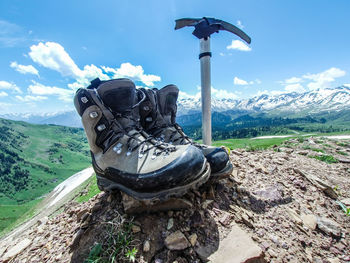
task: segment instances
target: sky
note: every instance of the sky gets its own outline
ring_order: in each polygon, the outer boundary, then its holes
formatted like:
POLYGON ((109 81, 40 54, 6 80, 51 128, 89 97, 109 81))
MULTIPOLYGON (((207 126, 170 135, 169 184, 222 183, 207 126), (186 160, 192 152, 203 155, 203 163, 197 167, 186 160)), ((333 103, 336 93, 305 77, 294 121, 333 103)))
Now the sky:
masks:
POLYGON ((175 19, 187 17, 213 17, 232 23, 247 33, 252 39, 251 45, 246 45, 236 36, 228 32, 214 33, 211 38, 212 60, 212 97, 217 98, 243 99, 264 94, 274 95, 286 92, 301 92, 350 84, 350 21, 348 17, 350 1, 344 0, 333 1, 317 0, 254 0, 240 1, 226 0, 222 1, 202 0, 104 0, 96 1, 88 0, 61 1, 34 0, 30 1, 16 0, 0 0, 0 114, 15 113, 42 113, 72 110, 74 93, 78 88, 85 87, 95 78, 107 79, 125 77, 132 79, 138 87, 160 88, 170 83, 179 86, 181 97, 198 97, 200 88, 199 40, 192 35, 193 28, 189 27, 174 31, 175 19))

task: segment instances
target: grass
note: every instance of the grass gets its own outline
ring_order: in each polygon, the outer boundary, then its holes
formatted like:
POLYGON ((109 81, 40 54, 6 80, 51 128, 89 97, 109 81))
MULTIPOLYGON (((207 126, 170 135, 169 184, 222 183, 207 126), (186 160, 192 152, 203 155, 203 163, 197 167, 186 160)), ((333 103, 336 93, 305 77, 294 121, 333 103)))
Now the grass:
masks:
POLYGON ((138 250, 136 248, 137 243, 134 239, 133 234, 131 229, 133 224, 132 220, 128 220, 123 216, 117 214, 115 218, 111 221, 104 223, 102 232, 103 234, 101 240, 94 245, 91 249, 88 257, 83 263, 100 263, 135 262, 138 250))
POLYGON ((319 156, 310 156, 308 157, 313 158, 327 163, 329 164, 336 163, 339 161, 336 158, 330 155, 323 155, 319 156))
POLYGON ((337 151, 338 154, 346 156, 348 155, 348 153, 341 151, 337 151))
POLYGON ((87 180, 87 186, 84 188, 88 191, 86 193, 82 195, 77 197, 76 200, 77 202, 82 203, 87 201, 91 198, 99 193, 100 193, 100 191, 97 185, 97 181, 96 176, 93 176, 87 180))
POLYGON ((0 142, 1 146, 0 153, 7 158, 9 150, 20 157, 15 161, 20 168, 29 172, 27 184, 17 185, 17 189, 15 190, 17 182, 13 174, 13 168, 10 168, 10 174, 6 175, 11 179, 0 180, 0 232, 3 232, 10 227, 26 218, 28 213, 39 201, 42 197, 67 178, 90 165, 90 158, 88 154, 88 146, 84 132, 82 129, 51 125, 35 125, 22 122, 0 119, 0 128, 7 130, 0 142))
POLYGON ((285 141, 290 139, 294 137, 290 137, 288 138, 281 138, 261 139, 252 139, 248 138, 242 139, 230 139, 218 141, 214 141, 213 144, 215 146, 225 146, 231 149, 244 148, 246 148, 251 151, 268 149, 269 148, 275 145, 279 146, 280 145, 285 141))

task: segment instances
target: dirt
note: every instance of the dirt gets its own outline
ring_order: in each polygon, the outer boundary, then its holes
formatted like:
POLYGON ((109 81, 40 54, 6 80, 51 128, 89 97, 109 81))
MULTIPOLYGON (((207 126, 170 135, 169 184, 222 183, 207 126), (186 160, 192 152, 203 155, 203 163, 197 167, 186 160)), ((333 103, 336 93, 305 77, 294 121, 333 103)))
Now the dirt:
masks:
MULTIPOLYGON (((216 251, 220 243, 230 232, 232 226, 236 224, 250 235, 263 251, 263 262, 350 262, 350 216, 346 215, 334 198, 340 200, 350 197, 350 141, 309 138, 302 142, 292 139, 285 142, 282 146, 263 151, 248 152, 242 149, 231 151, 230 157, 235 169, 230 177, 219 182, 208 184, 183 196, 193 207, 185 210, 125 215, 122 198, 119 192, 112 195, 101 193, 82 204, 71 202, 67 204, 64 211, 27 231, 22 237, 33 241, 9 262, 83 262, 88 256, 92 247, 99 243, 105 243, 108 238, 106 234, 110 226, 117 226, 122 230, 129 231, 132 242, 128 246, 137 248, 136 262, 155 262, 159 263, 172 262, 204 262, 206 257, 216 251), (311 156, 331 155, 341 162, 328 164, 311 156), (175 232, 180 237, 173 245, 180 250, 175 250, 164 241, 175 232), (129 230, 122 227, 131 221, 129 230)), ((116 262, 128 262, 123 250, 116 262)), ((8 249, 19 241, 15 240, 8 244, 8 249)), ((6 250, 0 252, 4 257, 6 250)))

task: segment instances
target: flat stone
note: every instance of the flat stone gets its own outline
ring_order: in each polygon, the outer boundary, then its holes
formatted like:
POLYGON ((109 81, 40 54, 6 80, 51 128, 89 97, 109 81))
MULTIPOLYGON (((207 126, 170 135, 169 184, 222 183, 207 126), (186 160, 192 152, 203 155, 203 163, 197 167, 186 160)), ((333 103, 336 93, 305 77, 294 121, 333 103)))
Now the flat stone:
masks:
POLYGON ((29 246, 32 242, 33 241, 27 238, 24 238, 18 243, 14 246, 9 249, 4 255, 2 259, 5 262, 9 260, 20 253, 29 246))
POLYGON ((190 245, 190 243, 182 232, 178 230, 178 231, 175 232, 166 237, 165 242, 166 247, 170 250, 182 250, 188 248, 190 245))
POLYGON ((143 245, 143 251, 145 252, 149 252, 150 250, 150 242, 147 240, 146 240, 143 245))
POLYGON ((276 202, 282 199, 282 195, 280 191, 277 187, 278 186, 269 186, 267 188, 255 191, 254 194, 255 195, 261 199, 265 201, 274 202, 276 202))
POLYGON ((131 229, 133 233, 137 233, 141 231, 141 228, 140 227, 136 225, 132 225, 132 228, 131 229))
POLYGON ((171 230, 174 225, 174 220, 175 219, 171 218, 168 220, 167 229, 167 230, 171 230))
POLYGON ((162 202, 151 203, 139 201, 126 194, 122 193, 122 201, 124 208, 125 213, 130 214, 138 214, 148 212, 154 212, 174 210, 179 210, 188 209, 192 208, 192 203, 187 200, 178 198, 172 198, 166 201, 162 202))
POLYGON ((340 225, 332 220, 329 219, 324 217, 318 217, 317 220, 317 227, 322 231, 327 234, 331 236, 340 237, 341 235, 340 225))
POLYGON ((304 226, 308 227, 309 229, 314 230, 316 227, 317 223, 317 219, 315 215, 310 214, 306 215, 307 214, 303 214, 301 215, 301 219, 302 221, 304 226))
POLYGON ((194 247, 196 245, 198 236, 197 235, 195 232, 194 234, 193 234, 189 236, 189 240, 192 246, 194 247))
POLYGON ((226 238, 219 243, 219 247, 217 251, 211 255, 207 258, 213 263, 248 263, 260 263, 265 262, 263 252, 261 248, 254 242, 248 234, 239 227, 237 225, 233 225, 231 231, 226 238))
POLYGON ((289 208, 287 208, 286 211, 289 215, 293 221, 300 225, 302 225, 302 220, 298 214, 293 210, 289 208))

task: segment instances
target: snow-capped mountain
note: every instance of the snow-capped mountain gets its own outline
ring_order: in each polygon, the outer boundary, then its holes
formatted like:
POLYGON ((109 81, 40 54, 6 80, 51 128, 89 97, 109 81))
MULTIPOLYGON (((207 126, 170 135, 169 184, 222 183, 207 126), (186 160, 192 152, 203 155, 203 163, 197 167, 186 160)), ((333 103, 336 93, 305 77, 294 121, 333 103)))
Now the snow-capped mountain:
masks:
MULTIPOLYGON (((248 99, 237 100, 229 99, 212 99, 212 112, 238 111, 244 114, 249 113, 260 113, 258 112, 272 113, 275 115, 280 115, 292 113, 299 113, 312 114, 317 113, 339 111, 345 109, 350 109, 350 87, 344 85, 339 87, 322 89, 301 93, 286 93, 278 95, 264 95, 258 96, 248 99)), ((52 124, 76 127, 82 127, 80 118, 75 111, 69 111, 65 112, 50 113, 36 114, 12 114, 0 115, 1 118, 24 121, 32 123, 43 124, 52 124)), ((201 103, 200 98, 180 98, 178 101, 178 116, 193 114, 201 112, 201 103)))
MULTIPOLYGON (((322 89, 301 93, 286 93, 278 95, 264 95, 258 96, 248 99, 239 100, 227 99, 212 99, 212 111, 216 111, 221 112, 229 110, 240 110, 252 112, 266 112, 275 111, 282 112, 298 112, 307 111, 310 113, 317 113, 325 111, 335 111, 350 108, 350 87, 346 86, 342 86, 335 88, 330 88, 322 89)), ((185 115, 201 111, 201 105, 200 98, 195 99, 189 98, 184 99, 180 99, 178 103, 178 111, 179 115, 185 115)))

